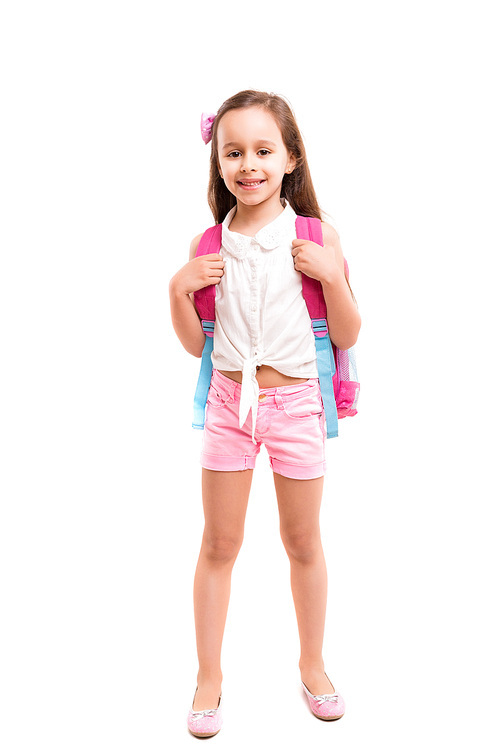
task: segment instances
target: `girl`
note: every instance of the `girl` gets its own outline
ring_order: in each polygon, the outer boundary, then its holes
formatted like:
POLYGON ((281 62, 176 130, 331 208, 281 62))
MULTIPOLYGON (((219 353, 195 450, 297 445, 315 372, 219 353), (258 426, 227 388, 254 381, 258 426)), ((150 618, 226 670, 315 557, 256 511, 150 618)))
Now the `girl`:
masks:
POLYGON ((216 223, 223 222, 221 252, 195 258, 200 235, 191 244, 190 259, 169 282, 173 327, 185 349, 200 358, 206 340, 193 301, 193 292, 216 283, 216 318, 212 359, 214 367, 207 406, 202 456, 202 486, 205 526, 194 584, 194 607, 199 668, 194 701, 188 717, 188 728, 196 736, 214 736, 221 727, 220 701, 222 676, 220 657, 230 589, 231 572, 242 542, 246 510, 256 456, 263 442, 269 453, 279 509, 281 537, 290 561, 292 590, 300 637, 300 674, 312 711, 321 719, 338 719, 344 714, 344 703, 325 674, 322 651, 327 596, 327 574, 320 536, 319 517, 325 467, 325 425, 317 371, 314 338, 301 287, 301 273, 320 280, 326 302, 330 338, 340 349, 348 349, 356 343, 361 319, 344 273, 344 263, 338 235, 331 225, 322 222, 324 246, 295 238, 296 214, 321 218, 298 126, 286 101, 275 95, 248 90, 227 99, 216 115, 202 121, 202 136, 212 142, 208 198, 216 223))

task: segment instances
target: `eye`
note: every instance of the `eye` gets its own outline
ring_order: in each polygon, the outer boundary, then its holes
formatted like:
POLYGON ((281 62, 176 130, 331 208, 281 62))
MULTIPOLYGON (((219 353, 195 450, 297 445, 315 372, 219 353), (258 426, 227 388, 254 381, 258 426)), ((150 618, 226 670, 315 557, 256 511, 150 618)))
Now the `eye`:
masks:
POLYGON ((236 158, 241 155, 241 152, 237 151, 233 151, 228 154, 229 159, 230 158, 236 158))
POLYGON ((268 149, 261 149, 257 152, 259 156, 264 156, 271 153, 268 149))

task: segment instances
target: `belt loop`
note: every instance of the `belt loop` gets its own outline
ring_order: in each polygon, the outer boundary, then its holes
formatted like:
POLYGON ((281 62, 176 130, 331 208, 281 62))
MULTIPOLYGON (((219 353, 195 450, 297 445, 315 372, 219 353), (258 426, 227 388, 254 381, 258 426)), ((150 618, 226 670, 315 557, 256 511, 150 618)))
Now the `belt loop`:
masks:
POLYGON ((281 393, 281 389, 277 388, 275 392, 275 399, 276 405, 279 410, 283 410, 284 408, 284 402, 281 393))

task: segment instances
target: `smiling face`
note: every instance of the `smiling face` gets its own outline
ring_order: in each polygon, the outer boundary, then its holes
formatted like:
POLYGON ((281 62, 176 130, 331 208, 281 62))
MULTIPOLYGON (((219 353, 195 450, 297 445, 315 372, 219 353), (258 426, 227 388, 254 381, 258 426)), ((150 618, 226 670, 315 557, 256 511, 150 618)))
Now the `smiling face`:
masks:
POLYGON ((281 187, 284 174, 293 171, 295 160, 288 152, 283 142, 280 130, 274 118, 265 108, 255 106, 231 110, 220 119, 217 135, 217 152, 220 171, 226 186, 239 203, 249 206, 260 206, 264 203, 279 206, 281 187))

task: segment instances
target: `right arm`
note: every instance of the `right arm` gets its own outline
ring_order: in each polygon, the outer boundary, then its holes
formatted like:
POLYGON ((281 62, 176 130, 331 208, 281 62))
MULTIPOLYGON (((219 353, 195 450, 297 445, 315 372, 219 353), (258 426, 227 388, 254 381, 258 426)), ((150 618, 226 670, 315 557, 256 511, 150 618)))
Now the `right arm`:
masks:
POLYGON ((197 357, 201 357, 205 341, 205 335, 200 324, 200 320, 193 301, 193 292, 211 284, 218 284, 223 274, 224 262, 218 253, 209 254, 196 258, 196 251, 202 235, 200 233, 191 243, 188 263, 183 266, 170 280, 169 289, 172 321, 174 329, 181 343, 188 352, 197 357))

